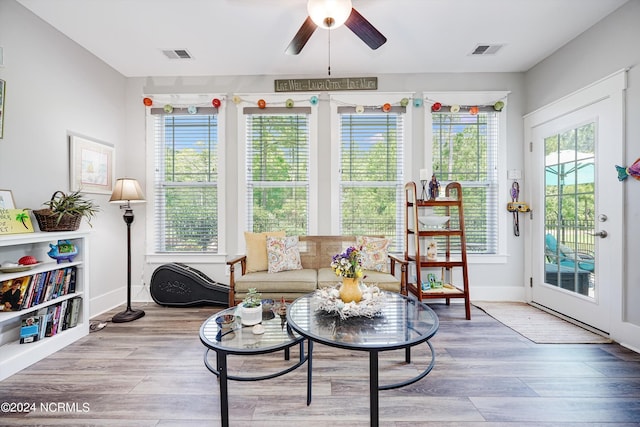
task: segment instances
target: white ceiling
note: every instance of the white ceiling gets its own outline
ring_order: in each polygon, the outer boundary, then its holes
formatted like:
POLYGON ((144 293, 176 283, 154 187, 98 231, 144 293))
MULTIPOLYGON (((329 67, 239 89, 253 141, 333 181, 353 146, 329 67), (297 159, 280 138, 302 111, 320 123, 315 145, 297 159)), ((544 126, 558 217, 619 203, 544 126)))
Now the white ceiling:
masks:
MULTIPOLYGON (((239 75, 326 75, 329 61, 328 30, 317 29, 299 56, 290 56, 283 52, 307 16, 306 0, 18 0, 21 4, 127 77, 239 75), (194 58, 187 60, 169 60, 162 54, 162 49, 187 49, 194 58)), ((353 0, 353 6, 388 38, 387 43, 374 52, 345 26, 332 30, 330 56, 332 76, 396 73, 461 72, 518 72, 527 70, 626 2, 628 0, 353 0), (494 56, 469 56, 477 44, 504 44, 503 48, 494 56)))

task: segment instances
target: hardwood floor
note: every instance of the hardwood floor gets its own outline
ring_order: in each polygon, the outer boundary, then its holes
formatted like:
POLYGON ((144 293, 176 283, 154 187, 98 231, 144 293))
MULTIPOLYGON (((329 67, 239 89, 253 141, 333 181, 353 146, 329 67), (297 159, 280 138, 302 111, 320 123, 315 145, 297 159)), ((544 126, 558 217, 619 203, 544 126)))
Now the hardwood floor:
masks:
MULTIPOLYGON (((380 425, 393 427, 438 426, 488 427, 501 426, 640 426, 640 355, 616 344, 536 345, 472 306, 471 321, 464 320, 463 304, 433 305, 441 320, 439 333, 431 340, 437 352, 436 367, 427 377, 405 388, 380 392, 380 425)), ((218 383, 203 365, 204 348, 198 337, 199 326, 218 308, 166 308, 150 304, 135 306, 146 310, 146 316, 131 323, 112 324, 0 383, 0 402, 35 403, 36 409, 29 413, 0 413, 0 426, 216 426, 220 424, 218 383)), ((229 383, 229 412, 232 426, 336 426, 368 426, 368 359, 365 353, 351 352, 315 345, 313 363, 313 402, 306 407, 306 366, 282 377, 266 381, 229 383)), ((426 365, 428 351, 426 347, 415 347, 411 357, 416 366, 403 364, 403 352, 383 353, 380 370, 382 384, 414 376, 418 369, 426 365)), ((280 354, 231 359, 229 372, 273 370, 285 364, 280 354)), ((292 349, 292 360, 298 354, 292 349)))

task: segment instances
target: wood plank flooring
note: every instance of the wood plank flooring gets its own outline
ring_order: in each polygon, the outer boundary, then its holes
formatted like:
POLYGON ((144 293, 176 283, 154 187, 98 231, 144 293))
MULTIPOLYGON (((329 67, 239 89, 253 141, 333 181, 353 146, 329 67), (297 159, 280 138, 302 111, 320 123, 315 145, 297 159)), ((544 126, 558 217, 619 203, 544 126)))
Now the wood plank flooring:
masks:
MULTIPOLYGON (((464 320, 463 304, 441 305, 431 304, 441 320, 439 333, 431 340, 437 352, 436 367, 425 379, 404 388, 380 392, 380 425, 393 427, 438 426, 449 427, 640 426, 640 355, 616 344, 534 344, 472 306, 472 321, 464 320)), ((146 310, 146 316, 131 323, 112 324, 0 383, 0 402, 34 403, 37 409, 28 413, 0 413, 0 426, 220 426, 218 383, 203 365, 204 348, 198 337, 199 326, 218 308, 168 308, 150 304, 135 306, 146 310)), ((279 378, 257 382, 229 382, 230 425, 276 427, 311 426, 356 427, 369 425, 368 360, 366 353, 352 352, 316 345, 314 353, 312 404, 306 407, 306 366, 279 378)), ((390 383, 414 376, 429 358, 426 346, 414 348, 412 359, 415 365, 404 365, 402 352, 383 353, 380 370, 382 383, 390 383)), ((285 366, 281 354, 233 358, 230 362, 230 372, 267 372, 285 366)), ((292 351, 292 359, 297 358, 297 349, 292 351)))

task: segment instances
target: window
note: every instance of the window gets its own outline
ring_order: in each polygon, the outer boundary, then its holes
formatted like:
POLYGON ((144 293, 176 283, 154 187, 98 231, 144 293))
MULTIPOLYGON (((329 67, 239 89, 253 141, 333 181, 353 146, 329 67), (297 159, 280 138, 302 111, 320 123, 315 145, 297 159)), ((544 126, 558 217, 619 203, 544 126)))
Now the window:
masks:
POLYGON ((156 253, 185 253, 189 252, 218 253, 219 247, 218 233, 219 173, 218 169, 219 155, 217 108, 198 108, 197 114, 187 114, 186 108, 174 108, 173 113, 166 113, 160 108, 152 108, 155 153, 154 164, 154 248, 156 253))
POLYGON ((395 107, 389 112, 382 112, 378 109, 368 108, 363 112, 356 113, 354 107, 338 107, 340 140, 339 200, 340 224, 339 233, 345 235, 383 235, 393 240, 391 251, 399 251, 402 247, 402 222, 397 219, 402 218, 403 188, 404 107, 395 107))
POLYGON ((311 111, 311 107, 300 107, 290 108, 272 107, 265 109, 249 107, 243 109, 245 115, 246 175, 247 229, 256 232, 279 230, 285 230, 288 235, 301 235, 308 234, 309 226, 309 165, 310 137, 309 124, 311 111))
POLYGON ((448 108, 443 107, 447 112, 432 112, 432 169, 442 183, 456 181, 461 183, 463 190, 464 218, 468 253, 496 254, 498 250, 498 180, 497 176, 499 112, 493 111, 493 107, 483 108, 476 114, 465 112, 451 113, 448 108))

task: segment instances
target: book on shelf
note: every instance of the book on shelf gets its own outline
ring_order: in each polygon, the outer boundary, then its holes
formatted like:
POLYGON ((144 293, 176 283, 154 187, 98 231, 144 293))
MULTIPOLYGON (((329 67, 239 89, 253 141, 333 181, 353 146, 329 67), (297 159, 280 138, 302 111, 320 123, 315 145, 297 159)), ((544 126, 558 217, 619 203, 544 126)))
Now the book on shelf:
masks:
POLYGON ((76 297, 69 300, 65 308, 63 321, 62 326, 62 330, 66 330, 77 326, 79 316, 79 312, 81 301, 81 297, 76 297))
POLYGON ((64 316, 62 327, 62 330, 65 330, 69 328, 70 320, 71 319, 72 303, 73 299, 69 300, 68 299, 68 304, 65 311, 64 316))
POLYGON ((72 268, 71 266, 70 274, 68 290, 67 294, 75 293, 76 291, 76 287, 77 269, 74 265, 72 268))
POLYGON ((44 295, 41 301, 42 302, 50 301, 53 297, 53 290, 55 286, 55 283, 58 273, 59 270, 54 270, 49 272, 48 279, 46 284, 46 288, 44 292, 44 295))
POLYGON ((51 272, 49 271, 41 274, 38 281, 38 285, 35 291, 34 298, 31 305, 32 307, 41 303, 43 299, 44 290, 45 290, 47 282, 51 272))
POLYGON ((29 308, 31 305, 32 299, 33 301, 34 290, 37 286, 37 285, 39 278, 39 274, 41 274, 42 273, 38 273, 32 276, 31 275, 29 287, 27 291, 24 296, 22 303, 22 308, 29 308))
POLYGON ((49 299, 54 299, 61 295, 61 284, 62 286, 65 270, 66 269, 58 269, 60 270, 56 270, 54 279, 52 280, 53 284, 51 294, 49 299))
POLYGON ((48 337, 54 336, 57 332, 57 330, 59 319, 60 309, 60 305, 53 305, 55 306, 51 306, 52 310, 52 319, 48 326, 47 330, 45 334, 48 337))
POLYGON ((56 333, 62 332, 62 331, 66 329, 66 324, 65 326, 64 320, 66 317, 66 313, 68 306, 68 300, 64 300, 60 305, 60 309, 59 318, 57 326, 56 333))
POLYGON ((76 268, 74 267, 69 267, 65 269, 65 273, 62 288, 62 295, 65 295, 69 293, 69 287, 71 279, 72 270, 76 268))
POLYGON ((71 328, 76 327, 79 319, 79 314, 81 306, 81 298, 79 297, 75 297, 77 298, 72 298, 70 301, 71 306, 70 313, 70 317, 69 321, 68 328, 71 328))
POLYGON ((18 311, 22 308, 24 297, 28 290, 29 284, 31 280, 31 276, 21 277, 3 281, 0 285, 0 311, 18 311))
POLYGON ((37 315, 39 319, 39 338, 42 339, 45 337, 46 327, 49 318, 48 313, 48 308, 44 307, 37 311, 37 315))
POLYGON ((45 337, 49 337, 52 336, 53 325, 54 323, 54 318, 56 310, 56 306, 49 306, 47 309, 47 322, 45 326, 44 325, 45 331, 45 337))
POLYGON ((38 341, 40 337, 39 332, 40 319, 37 315, 33 315, 22 319, 21 323, 20 334, 20 343, 23 344, 38 341))
POLYGON ((32 283, 29 292, 28 299, 23 306, 23 308, 28 308, 32 306, 37 304, 38 295, 43 278, 47 273, 38 273, 33 276, 31 281, 32 283))

